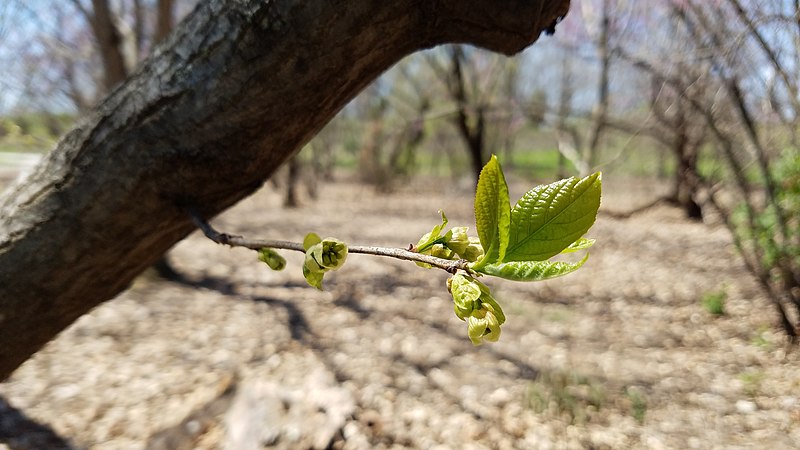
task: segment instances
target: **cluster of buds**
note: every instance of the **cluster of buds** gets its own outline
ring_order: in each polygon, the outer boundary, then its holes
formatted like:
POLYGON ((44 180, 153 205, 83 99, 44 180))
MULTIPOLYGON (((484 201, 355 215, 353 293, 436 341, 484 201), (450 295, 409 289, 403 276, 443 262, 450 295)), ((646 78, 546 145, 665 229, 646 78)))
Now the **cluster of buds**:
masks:
POLYGON ((345 262, 348 252, 347 244, 335 238, 330 238, 321 239, 314 233, 309 233, 304 240, 303 247, 306 253, 303 268, 303 275, 309 284, 321 290, 321 285, 324 274, 329 271, 339 269, 345 262))
POLYGON ((474 345, 480 345, 485 340, 495 343, 499 338, 501 332, 500 327, 505 321, 505 317, 501 308, 491 294, 488 287, 470 275, 463 275, 459 273, 454 275, 447 280, 448 291, 453 295, 455 315, 468 324, 468 336, 474 345))
POLYGON ((477 236, 467 236, 468 227, 453 227, 447 234, 448 238, 443 245, 452 252, 456 254, 460 258, 472 262, 477 261, 484 256, 484 251, 477 236))
MULTIPOLYGON (((448 222, 446 217, 442 211, 442 223, 434 227, 432 231, 423 235, 417 244, 414 248, 416 252, 444 259, 452 260, 461 259, 471 262, 477 261, 483 257, 484 251, 477 236, 468 236, 468 227, 454 227, 444 234, 441 234, 448 222)), ((417 262, 419 266, 430 268, 430 265, 417 262)))

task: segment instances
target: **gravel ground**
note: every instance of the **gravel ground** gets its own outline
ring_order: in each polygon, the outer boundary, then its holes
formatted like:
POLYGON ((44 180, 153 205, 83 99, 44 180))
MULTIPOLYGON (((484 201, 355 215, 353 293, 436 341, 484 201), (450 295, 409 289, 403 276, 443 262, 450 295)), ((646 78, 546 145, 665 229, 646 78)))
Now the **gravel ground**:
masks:
MULTIPOLYGON (((143 275, 128 291, 86 315, 0 385, 0 448, 180 449, 319 448, 555 449, 606 448, 787 449, 800 447, 800 376, 797 350, 789 350, 774 326, 773 311, 735 256, 727 232, 719 226, 686 222, 674 209, 655 208, 625 221, 602 214, 590 235, 598 240, 585 267, 569 277, 533 284, 488 280, 508 317, 499 343, 473 347, 466 335, 466 326, 454 316, 445 284, 447 274, 381 258, 351 255, 344 269, 326 277, 324 292, 306 286, 300 272, 302 254, 287 254, 287 270, 272 273, 248 251, 217 246, 196 233, 175 247, 169 257, 188 280, 174 284, 143 275), (700 303, 707 293, 726 292, 725 315, 713 316, 700 303)), ((216 228, 249 236, 300 240, 308 230, 356 243, 405 247, 438 222, 437 209, 444 208, 453 225, 472 225, 471 190, 455 185, 417 181, 386 195, 344 180, 323 187, 320 199, 293 210, 280 208, 280 195, 270 186, 214 221, 216 228)), ((603 209, 627 210, 655 195, 651 186, 606 179, 603 209)), ((524 186, 513 183, 512 196, 521 194, 524 186)))

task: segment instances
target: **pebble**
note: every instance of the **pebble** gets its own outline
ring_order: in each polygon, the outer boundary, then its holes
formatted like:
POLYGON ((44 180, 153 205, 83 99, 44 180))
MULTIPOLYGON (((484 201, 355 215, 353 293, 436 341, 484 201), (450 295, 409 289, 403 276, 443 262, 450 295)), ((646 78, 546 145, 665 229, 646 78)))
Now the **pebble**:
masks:
POLYGON ((793 410, 797 408, 798 406, 798 400, 796 397, 786 396, 787 397, 782 397, 780 400, 780 404, 783 409, 788 410, 793 410))
POLYGON ((757 410, 757 406, 755 402, 747 400, 738 400, 736 403, 736 409, 739 413, 744 414, 749 414, 754 412, 757 410))

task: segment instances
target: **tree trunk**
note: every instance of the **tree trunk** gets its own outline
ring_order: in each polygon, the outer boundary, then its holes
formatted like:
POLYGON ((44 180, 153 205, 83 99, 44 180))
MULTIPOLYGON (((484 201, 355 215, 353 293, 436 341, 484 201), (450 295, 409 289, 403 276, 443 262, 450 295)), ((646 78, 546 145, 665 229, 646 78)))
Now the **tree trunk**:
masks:
POLYGON ((153 38, 153 43, 160 43, 171 32, 174 26, 174 0, 158 0, 157 7, 156 27, 153 38))
POLYGON ((674 190, 674 198, 677 204, 684 212, 687 218, 694 220, 701 221, 703 217, 702 208, 695 200, 699 185, 697 171, 697 161, 698 157, 697 148, 692 145, 684 138, 678 137, 676 147, 674 150, 677 161, 674 190))
POLYGON ((586 170, 582 170, 580 176, 585 176, 596 166, 601 138, 606 126, 609 103, 609 75, 611 64, 611 55, 609 39, 611 6, 609 0, 602 0, 602 15, 598 40, 598 48, 600 63, 600 74, 597 89, 598 101, 593 107, 592 122, 588 139, 588 145, 584 159, 586 170))
POLYGON ((5 379, 14 369, 78 317, 125 289, 137 274, 155 262, 170 247, 195 229, 185 209, 191 207, 210 218, 252 193, 368 83, 407 54, 445 42, 464 42, 509 54, 523 50, 568 11, 569 0, 443 0, 435 2, 354 0, 345 4, 320 0, 209 0, 201 3, 138 70, 67 135, 26 181, 8 192, 0 205, 0 377, 5 379))
POLYGON ((287 164, 287 174, 283 205, 283 206, 289 208, 295 208, 299 206, 299 202, 297 196, 297 188, 300 176, 300 160, 296 154, 294 157, 290 158, 287 164))
POLYGON ((108 0, 92 0, 93 12, 89 19, 100 50, 101 57, 104 69, 103 76, 104 91, 108 91, 124 80, 128 74, 124 56, 122 52, 122 36, 115 22, 114 16, 111 10, 108 0))

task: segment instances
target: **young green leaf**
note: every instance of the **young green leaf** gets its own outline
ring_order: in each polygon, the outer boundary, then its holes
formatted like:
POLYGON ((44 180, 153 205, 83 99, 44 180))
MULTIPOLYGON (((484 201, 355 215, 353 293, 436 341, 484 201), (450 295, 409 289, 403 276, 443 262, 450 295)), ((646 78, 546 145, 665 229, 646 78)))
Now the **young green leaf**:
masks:
POLYGON ((481 261, 477 263, 478 267, 491 263, 504 260, 504 257, 508 243, 511 215, 507 184, 497 158, 493 155, 490 160, 481 171, 477 187, 474 205, 477 231, 480 242, 485 254, 481 261))
POLYGON ((599 172, 580 179, 574 177, 534 188, 526 193, 517 203, 511 211, 509 242, 502 262, 519 261, 543 261, 559 253, 583 236, 594 223, 600 203, 601 187, 601 176, 599 172))
POLYGON ((570 253, 590 248, 595 242, 595 239, 584 238, 580 238, 571 244, 560 253, 570 253))
POLYGON ((303 249, 306 251, 311 247, 321 242, 321 238, 315 233, 311 232, 306 235, 303 241, 303 249))
POLYGON ((442 244, 449 239, 449 232, 443 236, 440 232, 444 229, 448 222, 447 218, 442 210, 438 211, 441 215, 442 223, 433 227, 432 231, 423 235, 416 245, 416 252, 420 253, 424 253, 436 244, 442 244))
POLYGON ((544 261, 516 261, 487 265, 477 271, 487 275, 495 276, 515 281, 539 281, 566 275, 578 269, 585 263, 588 258, 588 253, 582 260, 576 263, 544 261))

